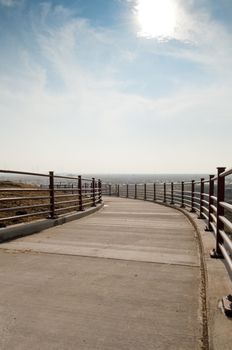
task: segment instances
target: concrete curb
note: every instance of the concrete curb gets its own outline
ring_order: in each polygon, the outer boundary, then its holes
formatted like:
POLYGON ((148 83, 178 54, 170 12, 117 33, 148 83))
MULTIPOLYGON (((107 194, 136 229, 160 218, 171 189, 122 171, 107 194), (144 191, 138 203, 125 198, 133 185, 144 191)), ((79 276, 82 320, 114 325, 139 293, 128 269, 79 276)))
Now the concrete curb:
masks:
POLYGON ((24 223, 19 224, 5 228, 0 229, 0 243, 1 243, 17 238, 29 235, 40 232, 46 229, 56 226, 75 220, 80 219, 84 217, 94 213, 99 210, 104 206, 104 202, 94 207, 89 208, 84 211, 72 213, 66 216, 64 216, 54 219, 49 219, 37 220, 36 222, 24 223))

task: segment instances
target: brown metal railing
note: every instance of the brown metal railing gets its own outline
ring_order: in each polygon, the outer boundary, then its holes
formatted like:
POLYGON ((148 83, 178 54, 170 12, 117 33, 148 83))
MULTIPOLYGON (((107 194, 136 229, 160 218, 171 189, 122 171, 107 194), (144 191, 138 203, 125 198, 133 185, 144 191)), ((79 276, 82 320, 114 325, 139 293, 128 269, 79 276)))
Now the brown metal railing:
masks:
POLYGON ((89 179, 80 177, 56 175, 51 170, 49 174, 45 174, 6 170, 0 170, 0 174, 5 174, 3 179, 0 178, 0 226, 1 228, 14 224, 45 217, 52 219, 76 211, 82 211, 91 206, 95 206, 102 201, 101 180, 89 179), (24 177, 23 181, 19 182, 19 175, 24 177), (24 180, 28 177, 28 181, 24 180))
MULTIPOLYGON (((118 196, 124 198, 130 198, 144 200, 176 206, 197 214, 199 219, 205 220, 206 224, 206 231, 212 231, 215 237, 215 247, 209 255, 213 258, 223 258, 229 273, 232 277, 232 194, 229 199, 225 199, 225 180, 227 176, 232 175, 232 169, 227 169, 223 167, 218 167, 216 176, 210 174, 208 179, 201 178, 200 181, 193 180, 189 182, 167 183, 128 184, 103 184, 103 195, 118 196)), ((232 295, 223 298, 223 303, 226 314, 232 316, 232 295)))

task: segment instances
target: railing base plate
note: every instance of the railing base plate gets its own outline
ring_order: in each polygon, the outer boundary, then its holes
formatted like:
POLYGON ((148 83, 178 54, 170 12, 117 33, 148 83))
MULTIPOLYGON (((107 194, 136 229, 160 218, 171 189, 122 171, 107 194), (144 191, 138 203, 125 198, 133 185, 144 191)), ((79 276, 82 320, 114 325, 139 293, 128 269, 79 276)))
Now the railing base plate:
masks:
POLYGON ((226 316, 231 317, 232 317, 232 295, 229 295, 222 298, 222 303, 223 309, 225 313, 226 316))
POLYGON ((210 257, 216 259, 223 259, 223 255, 219 253, 214 249, 213 248, 210 252, 210 257))

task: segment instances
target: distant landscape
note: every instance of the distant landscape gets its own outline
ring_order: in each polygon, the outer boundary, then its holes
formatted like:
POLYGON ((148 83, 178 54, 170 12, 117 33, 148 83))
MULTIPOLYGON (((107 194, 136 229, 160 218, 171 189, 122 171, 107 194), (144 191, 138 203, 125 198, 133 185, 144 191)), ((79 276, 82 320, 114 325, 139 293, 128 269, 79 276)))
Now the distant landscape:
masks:
MULTIPOLYGON (((168 182, 166 183, 173 182, 179 182, 184 181, 199 180, 202 178, 208 179, 209 174, 202 174, 198 173, 196 174, 83 174, 82 173, 83 177, 90 178, 94 177, 103 181, 101 182, 116 184, 123 184, 130 183, 128 184, 143 183, 152 183, 154 182, 159 183, 168 182)), ((35 184, 43 184, 47 182, 46 178, 44 179, 40 177, 33 176, 11 175, 0 174, 0 180, 7 180, 26 183, 35 184)), ((56 173, 56 175, 66 175, 76 177, 81 174, 69 173, 56 173)), ((232 184, 232 175, 225 178, 227 184, 232 184)))

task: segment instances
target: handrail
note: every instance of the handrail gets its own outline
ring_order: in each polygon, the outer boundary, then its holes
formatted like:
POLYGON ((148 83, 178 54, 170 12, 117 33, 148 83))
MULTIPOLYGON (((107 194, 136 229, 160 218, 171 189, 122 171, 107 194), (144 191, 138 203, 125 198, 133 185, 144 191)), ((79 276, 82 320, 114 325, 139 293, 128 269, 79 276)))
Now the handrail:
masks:
MULTIPOLYGON (((199 181, 192 180, 192 181, 154 183, 144 184, 135 184, 127 191, 129 185, 116 185, 116 192, 111 191, 113 184, 110 185, 110 191, 107 192, 107 185, 104 186, 104 194, 114 195, 143 200, 147 200, 159 203, 169 204, 197 214, 199 219, 205 220, 206 224, 206 231, 213 231, 215 238, 215 247, 210 254, 212 258, 224 258, 228 269, 232 274, 232 235, 228 234, 232 232, 232 197, 228 203, 225 194, 226 187, 225 180, 227 176, 232 175, 232 168, 219 167, 217 170, 217 175, 211 175, 207 178, 203 178, 199 181)), ((232 314, 232 302, 230 309, 226 309, 226 314, 232 314)))
POLYGON ((102 184, 100 179, 96 180, 95 178, 89 179, 78 176, 55 175, 52 170, 47 174, 9 170, 0 170, 0 174, 7 174, 7 181, 5 177, 1 180, 0 191, 0 229, 10 225, 30 220, 34 220, 43 217, 51 219, 57 218, 60 215, 65 215, 72 211, 82 211, 91 206, 95 206, 102 201, 102 184), (18 177, 15 178, 10 175, 21 175, 30 176, 30 181, 26 183, 21 182, 17 182, 18 177), (37 177, 38 177, 44 178, 38 184, 37 177), (59 214, 62 210, 63 214, 59 214), (11 212, 11 215, 6 215, 11 212))
POLYGON ((36 173, 30 172, 17 171, 11 170, 2 170, 1 168, 0 173, 14 174, 19 175, 27 175, 34 176, 49 177, 49 175, 47 174, 36 173))

